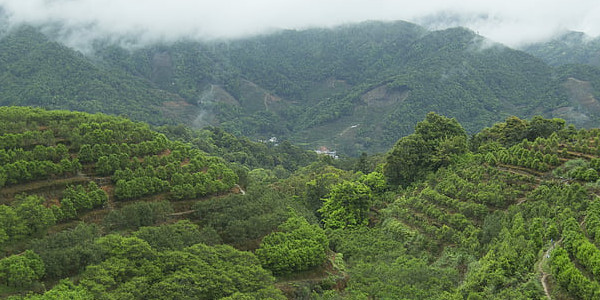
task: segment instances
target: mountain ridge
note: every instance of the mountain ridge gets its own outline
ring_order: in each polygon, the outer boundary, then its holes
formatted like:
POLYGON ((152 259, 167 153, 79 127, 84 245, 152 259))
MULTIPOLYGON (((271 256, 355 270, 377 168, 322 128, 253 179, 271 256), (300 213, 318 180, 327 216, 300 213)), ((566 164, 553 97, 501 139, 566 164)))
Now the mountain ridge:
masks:
MULTIPOLYGON (((96 43, 93 54, 85 55, 62 47, 53 54, 72 58, 72 63, 67 59, 62 65, 76 64, 72 68, 84 73, 76 77, 70 72, 50 72, 61 67, 46 62, 36 52, 26 60, 42 62, 39 66, 48 70, 43 75, 23 73, 12 75, 5 70, 3 77, 8 84, 1 91, 4 104, 38 105, 51 108, 65 108, 121 114, 156 124, 173 123, 220 126, 233 133, 259 139, 275 136, 314 148, 325 146, 353 156, 363 151, 380 152, 390 147, 397 139, 410 133, 413 125, 431 110, 457 119, 472 133, 512 115, 528 117, 538 114, 550 117, 559 116, 583 126, 598 124, 598 118, 570 100, 563 84, 568 77, 590 82, 594 92, 600 89, 594 83, 598 78, 596 72, 586 71, 583 79, 579 70, 552 67, 530 54, 493 43, 465 28, 428 31, 418 25, 400 22, 368 22, 325 29, 291 30, 244 39, 216 42, 184 41, 129 50, 110 44, 96 43), (77 88, 64 92, 43 84, 61 78, 77 88), (365 102, 369 93, 378 88, 383 92, 379 107, 365 102), (345 129, 358 123, 363 124, 350 134, 341 134, 345 129), (47 99, 48 91, 60 95, 58 99, 47 99), (400 98, 395 90, 406 91, 400 98)), ((11 34, 0 41, 4 47, 20 47, 11 34)), ((29 28, 31 40, 46 38, 29 28)), ((27 35, 19 35, 21 47, 27 47, 27 35)), ((47 44, 49 51, 59 44, 47 44)), ((15 67, 27 64, 21 61, 15 67)))

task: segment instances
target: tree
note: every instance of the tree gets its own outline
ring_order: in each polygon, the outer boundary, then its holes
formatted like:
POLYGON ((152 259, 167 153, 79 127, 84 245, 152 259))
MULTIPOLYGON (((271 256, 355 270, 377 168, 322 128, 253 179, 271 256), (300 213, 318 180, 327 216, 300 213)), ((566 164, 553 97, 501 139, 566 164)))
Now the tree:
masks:
POLYGON ((458 136, 462 136, 466 137, 466 132, 463 127, 459 124, 457 120, 453 118, 448 118, 444 116, 437 114, 433 112, 429 112, 426 116, 425 120, 418 122, 415 128, 415 134, 420 135, 423 139, 428 140, 436 140, 449 138, 458 136))
POLYGON ((366 174, 373 171, 371 165, 371 164, 368 159, 368 155, 366 152, 362 152, 357 162, 355 167, 356 171, 359 171, 365 174, 366 174))
POLYGON ((12 207, 5 205, 0 205, 0 226, 3 230, 6 235, 6 241, 15 240, 23 237, 26 235, 27 229, 25 221, 21 218, 19 216, 12 207))
POLYGON ((100 236, 99 227, 94 224, 79 223, 75 228, 48 235, 42 239, 34 240, 31 244, 31 249, 35 251, 41 257, 44 262, 46 271, 46 278, 51 279, 58 279, 67 277, 76 274, 84 269, 87 265, 97 262, 98 258, 95 251, 96 247, 93 241, 100 236))
POLYGON ((26 298, 28 300, 56 300, 63 299, 80 300, 84 300, 93 299, 93 295, 86 289, 82 286, 75 285, 71 280, 67 279, 63 279, 55 286, 53 288, 42 295, 31 295, 26 298))
POLYGON ((364 175, 360 178, 360 181, 366 185, 375 193, 381 193, 385 191, 387 187, 387 186, 384 175, 382 173, 376 172, 371 172, 371 173, 364 175))
POLYGON ((84 163, 90 163, 96 160, 98 155, 100 155, 100 153, 92 150, 92 146, 89 145, 89 144, 85 144, 81 146, 77 156, 80 161, 84 163))
POLYGON ((138 231, 134 232, 132 235, 148 242, 152 248, 159 250, 181 250, 184 248, 204 241, 197 225, 192 223, 188 220, 183 220, 173 224, 169 225, 141 227, 138 231))
POLYGON ((387 156, 384 171, 385 176, 391 184, 398 185, 407 185, 416 180, 425 176, 429 171, 428 167, 431 163, 430 159, 431 155, 427 142, 419 135, 413 134, 402 138, 398 141, 387 156))
POLYGON ((298 271, 303 271, 322 264, 325 260, 328 247, 328 241, 324 231, 316 224, 311 225, 303 217, 293 214, 282 224, 278 227, 278 231, 272 233, 264 237, 259 248, 255 253, 263 266, 277 274, 283 274, 298 271))
POLYGON ((162 201, 158 202, 140 202, 127 205, 117 210, 113 210, 105 217, 103 221, 106 226, 111 229, 136 228, 139 227, 152 225, 159 222, 164 222, 173 211, 173 209, 170 203, 166 201, 162 201))
POLYGON ((30 250, 27 250, 20 254, 10 256, 1 260, 0 261, 0 279, 2 279, 7 286, 24 287, 31 285, 35 281, 39 280, 44 274, 44 263, 36 253, 30 250))
POLYGON ((415 181, 423 178, 429 173, 449 164, 452 157, 467 152, 467 136, 465 131, 455 119, 452 119, 432 113, 428 113, 425 120, 418 123, 414 133, 399 140, 386 157, 386 163, 384 167, 384 174, 391 184, 400 185, 407 185, 415 181))
POLYGON ((100 246, 107 258, 99 264, 88 266, 81 275, 79 283, 97 298, 102 299, 218 299, 239 293, 241 297, 250 296, 265 290, 276 299, 283 299, 282 293, 273 286, 274 278, 260 266, 258 259, 250 252, 237 250, 230 246, 219 245, 213 247, 199 243, 181 250, 154 251, 145 241, 135 237, 126 238, 118 235, 109 235, 100 239, 95 243, 100 246))
POLYGON ((318 210, 323 216, 323 221, 326 227, 335 228, 342 228, 359 226, 368 224, 368 214, 372 201, 372 191, 368 186, 362 183, 349 181, 345 181, 334 186, 329 194, 323 200, 324 202, 322 208, 318 210))
POLYGON ((546 119, 540 116, 534 116, 530 121, 528 130, 527 139, 532 141, 536 139, 537 137, 541 137, 545 138, 549 137, 552 133, 557 132, 565 127, 565 120, 560 119, 556 118, 550 119, 546 119))
POLYGON ((31 195, 32 196, 18 197, 17 200, 18 205, 15 207, 15 211, 20 218, 27 224, 27 229, 26 234, 35 234, 44 230, 56 222, 56 218, 51 209, 46 208, 43 204, 45 200, 39 196, 31 195))

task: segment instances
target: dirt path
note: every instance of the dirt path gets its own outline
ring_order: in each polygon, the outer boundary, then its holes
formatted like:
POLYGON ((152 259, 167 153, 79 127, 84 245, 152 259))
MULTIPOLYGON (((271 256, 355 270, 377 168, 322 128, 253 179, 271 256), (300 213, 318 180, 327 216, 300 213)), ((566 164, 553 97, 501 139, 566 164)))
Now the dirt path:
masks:
POLYGON ((534 178, 533 179, 538 183, 539 183, 543 180, 541 178, 544 174, 534 170, 521 167, 517 166, 502 164, 498 164, 497 168, 500 170, 519 175, 529 176, 534 178))
POLYGON ((30 192, 38 190, 42 190, 47 189, 58 186, 62 187, 70 184, 74 184, 86 182, 90 180, 89 176, 82 174, 78 174, 70 177, 63 178, 51 179, 45 179, 34 181, 13 185, 6 187, 0 188, 0 204, 7 204, 14 199, 15 195, 26 192, 30 192))
POLYGON ((548 299, 551 299, 550 293, 547 281, 547 279, 550 274, 546 273, 543 269, 543 265, 545 264, 552 250, 555 248, 556 244, 559 244, 562 240, 562 236, 559 240, 549 247, 549 249, 545 251, 540 261, 538 262, 537 267, 537 271, 543 275, 540 279, 542 285, 544 289, 545 294, 548 299))

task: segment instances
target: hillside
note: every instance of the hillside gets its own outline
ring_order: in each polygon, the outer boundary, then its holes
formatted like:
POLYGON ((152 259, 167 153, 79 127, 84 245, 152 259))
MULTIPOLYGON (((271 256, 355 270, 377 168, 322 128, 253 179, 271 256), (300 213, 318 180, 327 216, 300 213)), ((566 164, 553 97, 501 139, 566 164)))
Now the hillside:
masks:
MULTIPOLYGON (((2 107, 0 111, 0 231, 0 298, 30 290, 40 292, 55 287, 43 297, 76 297, 85 299, 132 296, 146 298, 181 299, 176 289, 191 288, 191 283, 202 281, 205 286, 185 293, 185 297, 200 298, 226 297, 234 293, 238 296, 282 298, 281 292, 275 289, 273 276, 261 267, 255 255, 220 244, 222 239, 211 225, 202 226, 180 219, 197 214, 195 205, 204 200, 228 201, 237 193, 244 194, 249 175, 246 166, 209 155, 188 143, 173 141, 150 129, 148 125, 106 115, 44 110, 22 107, 2 107), (133 291, 128 285, 141 280, 147 282, 133 291), (112 272, 115 268, 125 268, 126 278, 112 272), (186 276, 189 283, 172 284, 186 276), (229 284, 218 283, 226 277, 229 284), (114 280, 112 285, 106 282, 107 278, 114 280), (146 274, 152 267, 154 274, 146 274)), ((291 145, 283 145, 276 149, 237 138, 216 129, 191 133, 190 140, 203 139, 201 146, 239 161, 242 152, 247 166, 266 166, 280 173, 290 172, 280 164, 293 170, 299 164, 294 155, 315 157, 291 145)), ((183 136, 187 133, 179 127, 162 127, 171 136, 183 136)), ((272 231, 286 214, 280 214, 262 230, 272 231)), ((282 204, 270 208, 281 213, 294 206, 282 204)))
POLYGON ((560 119, 534 118, 527 120, 511 117, 470 137, 459 122, 434 113, 427 114, 410 135, 402 138, 383 156, 363 156, 355 160, 332 160, 326 156, 318 158, 289 144, 271 145, 253 143, 217 129, 195 131, 179 126, 165 126, 160 134, 144 124, 106 115, 16 107, 0 108, 0 250, 0 296, 15 299, 51 299, 67 297, 85 299, 129 299, 305 298, 330 299, 381 298, 435 299, 542 299, 547 295, 555 299, 596 299, 600 290, 598 274, 598 229, 600 162, 600 130, 578 129, 560 119))
POLYGON ((117 69, 108 69, 96 64, 89 58, 76 51, 51 40, 33 28, 23 27, 0 38, 0 79, 2 83, 0 90, 0 105, 36 106, 52 109, 66 109, 91 112, 101 112, 117 115, 121 115, 155 124, 175 124, 190 119, 189 112, 195 108, 189 105, 179 96, 157 88, 149 81, 139 77, 129 75, 117 69))
POLYGON ((546 61, 549 64, 555 66, 569 64, 583 64, 595 66, 600 66, 600 39, 587 36, 581 32, 575 32, 569 31, 549 41, 540 43, 536 43, 523 47, 523 51, 527 52, 546 61))
POLYGON ((207 42, 187 41, 127 50, 114 45, 99 42, 85 55, 60 45, 29 27, 9 34, 0 40, 3 51, 3 86, 0 91, 3 105, 26 105, 109 113, 158 124, 182 123, 195 126, 216 125, 234 134, 263 140, 274 136, 311 149, 325 146, 351 156, 358 156, 362 151, 383 152, 401 137, 411 133, 413 124, 430 110, 457 118, 470 134, 512 115, 527 117, 539 114, 549 117, 561 117, 580 126, 598 125, 598 115, 579 102, 569 78, 589 84, 588 93, 596 94, 598 77, 593 71, 582 72, 552 67, 531 55, 496 44, 461 27, 433 32, 406 22, 367 22, 328 29, 285 31, 246 39, 207 42))

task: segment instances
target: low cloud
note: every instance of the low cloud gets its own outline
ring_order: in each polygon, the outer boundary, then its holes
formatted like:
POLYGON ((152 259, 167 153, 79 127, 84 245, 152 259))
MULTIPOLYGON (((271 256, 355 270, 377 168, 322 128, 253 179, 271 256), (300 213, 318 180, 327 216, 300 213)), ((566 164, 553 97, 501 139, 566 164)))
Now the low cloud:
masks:
POLYGON ((167 0, 0 0, 0 11, 4 13, 6 22, 12 26, 27 24, 41 26, 48 32, 54 33, 64 42, 74 47, 81 48, 95 40, 106 40, 134 45, 139 45, 161 41, 168 42, 184 38, 203 39, 224 39, 245 37, 281 29, 303 29, 313 27, 329 27, 342 24, 370 20, 404 20, 414 22, 435 29, 457 26, 467 27, 493 40, 512 46, 544 40, 567 30, 582 31, 593 37, 600 35, 600 3, 596 0, 549 1, 529 0, 512 1, 450 0, 422 0, 418 1, 388 0, 167 0))

